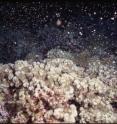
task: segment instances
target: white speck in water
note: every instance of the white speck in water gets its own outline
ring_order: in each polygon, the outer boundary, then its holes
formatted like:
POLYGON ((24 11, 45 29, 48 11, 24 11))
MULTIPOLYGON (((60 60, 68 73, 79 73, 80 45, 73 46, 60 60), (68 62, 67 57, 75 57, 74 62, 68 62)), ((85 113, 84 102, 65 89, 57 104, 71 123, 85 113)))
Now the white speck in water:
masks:
POLYGON ((67 33, 70 34, 69 30, 67 33))
POLYGON ((101 18, 100 16, 100 20, 103 20, 102 16, 101 18))
POLYGON ((114 20, 116 18, 112 17, 111 16, 111 20, 114 20))
POLYGON ((115 10, 114 15, 117 15, 117 12, 115 10))
POLYGON ((78 32, 80 33, 78 34, 82 36, 84 34, 82 32, 78 32))
POLYGON ((59 26, 63 23, 62 22, 59 18, 56 23, 57 26, 59 26))
POLYGON ((60 13, 56 13, 56 16, 59 17, 60 17, 60 13))
POLYGON ((94 12, 94 15, 96 15, 96 12, 94 12))

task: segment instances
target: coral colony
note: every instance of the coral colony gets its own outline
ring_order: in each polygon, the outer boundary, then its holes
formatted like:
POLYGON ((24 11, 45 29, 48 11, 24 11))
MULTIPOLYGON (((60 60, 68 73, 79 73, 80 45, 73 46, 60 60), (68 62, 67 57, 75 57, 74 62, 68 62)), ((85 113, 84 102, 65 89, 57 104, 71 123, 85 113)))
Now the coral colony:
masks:
POLYGON ((55 2, 40 2, 25 3, 21 2, 12 3, 8 2, 0 2, 0 14, 1 18, 0 23, 0 123, 73 123, 117 123, 117 27, 117 2, 96 2, 90 1, 89 3, 81 2, 71 2, 67 1, 55 2))

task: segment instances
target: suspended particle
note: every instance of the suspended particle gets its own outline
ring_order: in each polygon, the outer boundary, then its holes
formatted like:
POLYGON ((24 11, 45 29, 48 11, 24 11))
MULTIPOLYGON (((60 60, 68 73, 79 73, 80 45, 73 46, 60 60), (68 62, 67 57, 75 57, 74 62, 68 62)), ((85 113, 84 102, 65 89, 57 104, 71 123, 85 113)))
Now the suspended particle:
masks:
POLYGON ((83 27, 80 27, 80 29, 83 29, 83 27))
POLYGON ((56 16, 59 17, 60 17, 60 13, 56 13, 56 16))
POLYGON ((84 34, 82 32, 78 32, 80 33, 78 34, 82 36, 84 34))
POLYGON ((69 30, 67 33, 70 34, 69 30))
POLYGON ((117 12, 115 10, 114 15, 117 15, 117 12))
POLYGON ((100 16, 100 20, 103 20, 102 16, 101 18, 100 16))
POLYGON ((94 15, 96 15, 96 12, 94 12, 94 15))
POLYGON ((57 27, 58 26, 61 26, 62 24, 62 22, 59 18, 56 22, 57 27))
POLYGON ((114 20, 116 18, 112 17, 111 16, 111 20, 114 20))

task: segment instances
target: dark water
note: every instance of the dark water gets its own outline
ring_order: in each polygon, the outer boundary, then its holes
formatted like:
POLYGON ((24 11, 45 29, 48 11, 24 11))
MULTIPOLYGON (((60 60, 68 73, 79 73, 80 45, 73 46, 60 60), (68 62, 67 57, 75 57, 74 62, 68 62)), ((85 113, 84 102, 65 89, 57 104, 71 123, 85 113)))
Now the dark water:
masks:
POLYGON ((96 54, 104 54, 105 52, 117 56, 117 1, 105 2, 72 2, 66 1, 62 2, 58 1, 54 2, 49 1, 47 2, 41 1, 39 2, 32 2, 28 3, 24 2, 0 2, 0 59, 0 63, 6 63, 13 62, 19 59, 25 59, 28 53, 34 52, 35 54, 41 54, 46 57, 46 54, 49 50, 58 46, 62 49, 68 51, 77 52, 77 53, 82 51, 85 49, 90 49, 91 52, 95 49, 96 54))

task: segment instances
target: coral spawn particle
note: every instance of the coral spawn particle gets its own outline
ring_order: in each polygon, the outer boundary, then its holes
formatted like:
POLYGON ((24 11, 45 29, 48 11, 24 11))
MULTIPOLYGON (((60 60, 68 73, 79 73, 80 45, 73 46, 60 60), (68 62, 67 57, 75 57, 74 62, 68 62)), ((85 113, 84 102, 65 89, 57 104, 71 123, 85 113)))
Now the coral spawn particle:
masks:
POLYGON ((59 18, 56 22, 57 27, 58 26, 61 26, 62 24, 62 22, 59 18))

